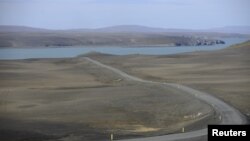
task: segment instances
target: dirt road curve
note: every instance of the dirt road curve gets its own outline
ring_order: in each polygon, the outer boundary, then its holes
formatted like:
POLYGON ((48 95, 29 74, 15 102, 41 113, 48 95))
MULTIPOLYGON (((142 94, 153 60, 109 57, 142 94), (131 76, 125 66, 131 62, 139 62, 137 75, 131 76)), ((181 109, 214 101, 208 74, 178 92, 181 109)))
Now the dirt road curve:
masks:
MULTIPOLYGON (((186 93, 191 95, 205 102, 210 105, 220 114, 221 118, 221 124, 246 124, 247 122, 245 116, 241 114, 238 110, 234 108, 222 101, 214 97, 209 94, 193 89, 189 87, 178 84, 168 83, 155 82, 141 79, 137 77, 133 76, 130 75, 120 70, 107 65, 101 63, 97 61, 87 57, 83 58, 99 66, 107 69, 116 73, 120 75, 129 81, 135 81, 139 82, 146 83, 156 84, 168 87, 172 87, 181 90, 186 93)), ((185 140, 200 137, 206 135, 207 135, 207 129, 202 129, 198 130, 189 132, 166 135, 154 137, 142 138, 132 139, 120 140, 123 141, 168 141, 181 140, 185 140)))

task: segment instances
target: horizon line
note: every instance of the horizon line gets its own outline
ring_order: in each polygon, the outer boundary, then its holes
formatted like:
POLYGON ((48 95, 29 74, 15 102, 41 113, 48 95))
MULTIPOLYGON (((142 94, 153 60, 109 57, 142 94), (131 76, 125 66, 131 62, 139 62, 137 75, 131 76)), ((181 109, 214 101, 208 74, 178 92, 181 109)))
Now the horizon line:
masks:
POLYGON ((190 28, 184 28, 172 27, 166 28, 168 27, 155 26, 151 26, 136 24, 121 24, 106 26, 98 27, 88 28, 84 27, 68 28, 59 28, 61 29, 53 28, 39 27, 35 26, 23 25, 5 24, 0 24, 0 26, 9 26, 32 28, 34 28, 46 30, 76 30, 81 29, 92 30, 108 28, 115 27, 129 26, 133 27, 132 26, 136 27, 134 26, 140 27, 151 28, 166 29, 166 30, 170 29, 187 30, 206 30, 219 28, 232 27, 250 27, 250 25, 233 25, 221 26, 206 28, 196 28, 198 29, 190 28))

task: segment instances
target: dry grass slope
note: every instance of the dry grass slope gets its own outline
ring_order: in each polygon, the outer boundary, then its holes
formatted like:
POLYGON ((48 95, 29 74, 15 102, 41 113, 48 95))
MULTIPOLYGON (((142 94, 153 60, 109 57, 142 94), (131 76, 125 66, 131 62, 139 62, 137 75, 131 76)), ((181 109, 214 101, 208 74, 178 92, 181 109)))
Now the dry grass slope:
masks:
POLYGON ((193 87, 212 94, 222 99, 237 108, 250 118, 250 54, 250 41, 244 43, 233 46, 223 50, 206 52, 199 52, 180 54, 175 55, 151 56, 140 56, 136 55, 122 56, 108 56, 102 57, 101 55, 97 56, 92 56, 96 59, 106 64, 111 65, 127 72, 130 74, 146 79, 157 81, 179 83, 193 87), (116 60, 115 62, 111 60, 116 60))
POLYGON ((182 127, 191 124, 195 121, 201 120, 206 122, 198 123, 200 127, 211 121, 214 113, 209 106, 191 97, 180 91, 171 88, 134 82, 127 82, 121 77, 80 58, 74 58, 70 59, 36 59, 9 61, 0 61, 0 74, 1 78, 0 83, 0 140, 79 140, 83 141, 94 140, 107 140, 110 133, 115 133, 116 138, 157 135, 181 131, 182 127))

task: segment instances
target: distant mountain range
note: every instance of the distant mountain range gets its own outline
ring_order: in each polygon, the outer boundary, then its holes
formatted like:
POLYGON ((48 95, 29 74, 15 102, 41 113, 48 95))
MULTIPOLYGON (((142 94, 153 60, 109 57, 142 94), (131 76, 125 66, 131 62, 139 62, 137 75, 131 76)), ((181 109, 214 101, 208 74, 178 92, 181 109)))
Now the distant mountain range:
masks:
POLYGON ((205 30, 172 29, 159 28, 155 28, 143 26, 133 25, 124 25, 101 28, 91 29, 79 29, 57 30, 53 30, 21 26, 0 26, 0 47, 40 47, 63 46, 146 46, 150 45, 171 46, 194 46, 220 44, 225 43, 218 38, 225 37, 250 37, 250 27, 229 27, 213 29, 205 30))
POLYGON ((36 28, 24 26, 18 26, 4 25, 0 25, 0 32, 38 32, 49 31, 49 30, 41 28, 36 28))
POLYGON ((226 27, 212 28, 213 29, 203 30, 206 31, 212 32, 227 33, 233 33, 246 34, 250 34, 250 26, 228 26, 226 27))
POLYGON ((14 26, 4 25, 0 25, 0 32, 42 32, 55 31, 74 32, 120 32, 128 32, 147 33, 190 33, 205 32, 224 33, 246 34, 249 34, 250 36, 250 26, 231 26, 215 28, 207 29, 202 29, 198 30, 192 29, 187 29, 167 28, 159 28, 151 27, 136 25, 122 25, 106 27, 102 28, 88 29, 76 29, 56 30, 51 30, 47 29, 37 28, 22 26, 14 26))

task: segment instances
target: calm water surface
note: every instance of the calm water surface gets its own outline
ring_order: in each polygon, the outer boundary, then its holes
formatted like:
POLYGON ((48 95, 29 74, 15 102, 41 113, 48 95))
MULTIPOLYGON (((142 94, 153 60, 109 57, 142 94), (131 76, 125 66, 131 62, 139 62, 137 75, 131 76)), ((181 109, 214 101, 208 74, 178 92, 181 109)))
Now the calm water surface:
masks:
POLYGON ((247 40, 246 38, 228 38, 224 39, 223 40, 227 43, 223 45, 205 46, 192 46, 170 47, 163 47, 165 46, 157 47, 152 46, 146 47, 118 47, 120 46, 114 47, 91 47, 87 46, 81 47, 74 47, 52 48, 0 48, 0 59, 3 60, 21 59, 36 58, 57 58, 74 57, 78 55, 83 54, 94 51, 104 53, 119 55, 138 54, 155 55, 159 55, 174 54, 188 52, 199 51, 212 50, 216 50, 225 48, 233 44, 235 44, 243 42, 247 40))

